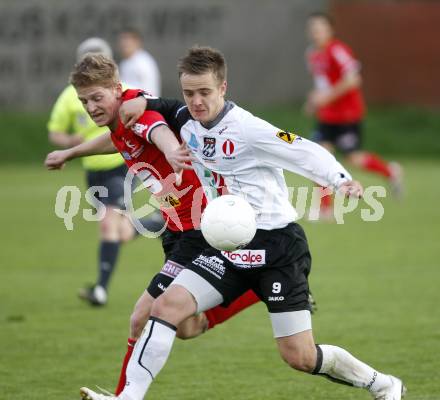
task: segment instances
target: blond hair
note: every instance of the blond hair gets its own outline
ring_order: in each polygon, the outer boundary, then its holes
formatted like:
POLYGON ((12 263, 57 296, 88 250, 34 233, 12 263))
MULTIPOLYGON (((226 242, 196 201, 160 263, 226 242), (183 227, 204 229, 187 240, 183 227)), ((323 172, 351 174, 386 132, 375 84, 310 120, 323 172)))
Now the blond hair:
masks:
POLYGON ((119 77, 118 68, 114 61, 102 54, 87 53, 80 61, 74 65, 73 69, 70 75, 69 82, 76 88, 95 86, 95 85, 109 88, 117 86, 119 82, 119 77))
POLYGON ((179 60, 178 67, 179 78, 182 74, 199 75, 211 72, 214 74, 218 82, 221 83, 226 80, 227 68, 225 59, 222 53, 219 51, 210 47, 193 46, 189 49, 187 54, 179 60))

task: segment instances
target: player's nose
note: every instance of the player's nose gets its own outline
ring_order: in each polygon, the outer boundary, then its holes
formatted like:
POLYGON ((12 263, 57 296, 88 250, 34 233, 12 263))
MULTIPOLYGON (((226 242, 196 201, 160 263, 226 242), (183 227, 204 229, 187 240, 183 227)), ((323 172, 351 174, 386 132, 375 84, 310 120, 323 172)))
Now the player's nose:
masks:
POLYGON ((196 95, 193 96, 192 101, 193 105, 198 106, 202 104, 202 96, 196 94, 196 95))
POLYGON ((88 102, 87 103, 87 109, 88 113, 93 113, 96 109, 96 104, 94 102, 90 101, 88 102))

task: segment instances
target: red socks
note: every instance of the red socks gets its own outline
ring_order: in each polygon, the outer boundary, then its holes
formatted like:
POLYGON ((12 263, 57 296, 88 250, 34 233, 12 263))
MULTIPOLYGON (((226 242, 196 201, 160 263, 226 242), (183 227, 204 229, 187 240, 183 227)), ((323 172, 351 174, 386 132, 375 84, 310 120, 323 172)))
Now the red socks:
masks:
POLYGON ((235 300, 227 307, 217 306, 204 312, 209 322, 208 329, 212 328, 216 325, 222 323, 241 311, 254 304, 260 300, 252 290, 249 290, 241 296, 235 300))
POLYGON ((391 175, 391 171, 387 162, 386 162, 373 153, 365 153, 365 155, 361 165, 363 169, 368 170, 366 171, 374 172, 385 177, 389 178, 391 175))
POLYGON ((129 338, 128 341, 128 346, 126 354, 124 358, 120 374, 119 381, 117 387, 115 391, 115 395, 119 395, 124 389, 126 382, 126 372, 127 366, 132 354, 136 340, 136 339, 129 338))
POLYGON ((320 190, 321 194, 320 192, 321 199, 320 208, 326 210, 330 210, 332 206, 333 202, 332 198, 332 194, 325 194, 328 190, 328 188, 321 187, 320 190))

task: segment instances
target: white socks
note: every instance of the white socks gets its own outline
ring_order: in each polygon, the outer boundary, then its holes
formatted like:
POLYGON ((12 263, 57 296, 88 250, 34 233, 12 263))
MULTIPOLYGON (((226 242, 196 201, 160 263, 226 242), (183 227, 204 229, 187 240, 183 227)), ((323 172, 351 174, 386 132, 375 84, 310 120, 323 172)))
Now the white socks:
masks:
POLYGON ((166 362, 172 347, 176 333, 176 327, 158 318, 150 317, 148 322, 140 338, 137 342, 127 367, 126 376, 126 386, 118 398, 125 400, 142 400, 144 397, 152 381, 160 371, 166 362))
POLYGON ((330 380, 358 387, 365 388, 371 392, 375 393, 384 388, 390 385, 390 380, 389 376, 381 373, 355 358, 345 350, 336 346, 328 345, 317 345, 318 356, 317 359, 317 365, 313 374, 321 374, 327 376, 330 380))
MULTIPOLYGON (((137 342, 127 367, 127 381, 125 389, 117 398, 123 400, 143 400, 150 384, 166 363, 176 335, 176 327, 160 319, 151 316, 140 338, 137 342)), ((374 394, 391 385, 390 377, 375 370, 364 363, 358 360, 345 350, 339 347, 330 345, 317 345, 317 364, 313 374, 323 375, 333 381, 358 387, 365 388, 374 394)))

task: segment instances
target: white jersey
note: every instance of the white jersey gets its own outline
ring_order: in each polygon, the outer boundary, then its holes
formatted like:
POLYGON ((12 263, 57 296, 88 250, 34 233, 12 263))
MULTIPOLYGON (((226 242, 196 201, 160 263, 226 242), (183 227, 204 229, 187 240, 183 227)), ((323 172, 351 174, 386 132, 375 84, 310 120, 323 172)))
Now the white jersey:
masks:
MULTIPOLYGON (((202 165, 223 177, 230 193, 246 198, 256 212, 257 220, 257 228, 269 230, 284 227, 298 217, 288 197, 288 191, 283 173, 283 168, 312 180, 323 186, 337 188, 344 182, 351 180, 351 176, 329 152, 319 145, 294 134, 283 131, 230 102, 226 102, 224 109, 217 119, 208 126, 204 126, 190 117, 187 107, 181 107, 175 115, 176 122, 170 124, 180 129, 181 136, 195 157, 202 165)), ((153 107, 159 111, 165 111, 159 107, 153 107)), ((165 118, 170 114, 165 112, 165 118)))
POLYGON ((149 53, 144 50, 138 50, 130 57, 121 61, 119 67, 121 81, 127 84, 129 87, 141 89, 155 96, 160 96, 161 92, 161 81, 160 72, 157 64, 153 57, 149 53))

